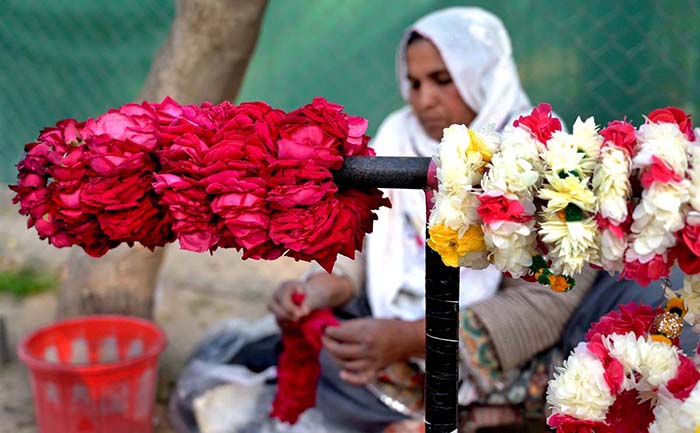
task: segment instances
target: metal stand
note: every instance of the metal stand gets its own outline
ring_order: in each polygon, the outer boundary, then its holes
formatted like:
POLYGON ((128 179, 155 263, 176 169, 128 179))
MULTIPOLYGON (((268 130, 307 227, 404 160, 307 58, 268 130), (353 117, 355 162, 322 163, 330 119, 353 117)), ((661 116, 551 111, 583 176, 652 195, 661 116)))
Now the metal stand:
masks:
MULTIPOLYGON (((459 269, 445 266, 438 253, 426 247, 426 380, 425 388, 426 396, 425 421, 426 433, 457 433, 458 357, 459 295, 459 269)), ((431 158, 387 157, 348 157, 339 171, 334 174, 334 181, 341 187, 367 188, 371 187, 413 189, 435 188, 436 183, 431 169, 431 158)))

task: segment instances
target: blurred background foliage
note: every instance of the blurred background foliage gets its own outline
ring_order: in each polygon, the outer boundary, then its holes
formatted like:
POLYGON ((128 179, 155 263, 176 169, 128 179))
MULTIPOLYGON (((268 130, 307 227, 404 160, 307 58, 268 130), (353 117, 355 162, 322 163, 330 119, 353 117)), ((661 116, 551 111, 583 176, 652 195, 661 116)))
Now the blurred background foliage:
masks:
MULTIPOLYGON (((570 126, 577 116, 595 115, 599 124, 626 116, 638 125, 644 113, 661 106, 676 105, 692 113, 696 125, 700 113, 700 2, 695 0, 666 0, 572 1, 498 0, 465 1, 443 0, 270 0, 260 38, 238 100, 264 100, 282 109, 292 109, 310 102, 317 95, 345 105, 348 113, 369 118, 371 134, 387 114, 402 105, 395 82, 395 50, 404 28, 421 16, 435 9, 457 5, 483 6, 501 17, 510 33, 523 84, 533 103, 548 101, 570 126)), ((147 74, 151 58, 166 37, 174 12, 173 3, 161 0, 70 0, 0 0, 0 130, 4 134, 0 146, 0 181, 12 182, 24 143, 33 140, 42 128, 66 117, 85 119, 132 100, 138 93, 147 74)))

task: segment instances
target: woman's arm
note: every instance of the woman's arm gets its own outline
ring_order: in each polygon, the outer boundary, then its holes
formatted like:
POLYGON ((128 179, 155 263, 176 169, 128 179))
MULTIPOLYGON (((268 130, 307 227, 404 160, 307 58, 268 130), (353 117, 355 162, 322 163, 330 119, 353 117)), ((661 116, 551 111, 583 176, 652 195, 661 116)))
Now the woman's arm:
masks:
POLYGON ((507 370, 521 365, 537 353, 550 347, 557 343, 569 319, 582 299, 592 286, 599 271, 586 267, 576 278, 576 286, 571 292, 559 293, 537 283, 529 283, 522 280, 504 279, 501 290, 493 297, 477 303, 469 308, 487 333, 498 360, 501 370, 507 370))
POLYGON ((344 304, 358 292, 363 276, 363 259, 358 255, 355 260, 339 257, 331 275, 314 262, 311 267, 300 280, 287 281, 279 286, 273 294, 268 304, 269 310, 273 313, 280 324, 296 321, 317 309, 324 308, 332 308, 344 304), (295 293, 304 293, 304 298, 300 305, 296 304, 291 297, 295 293))

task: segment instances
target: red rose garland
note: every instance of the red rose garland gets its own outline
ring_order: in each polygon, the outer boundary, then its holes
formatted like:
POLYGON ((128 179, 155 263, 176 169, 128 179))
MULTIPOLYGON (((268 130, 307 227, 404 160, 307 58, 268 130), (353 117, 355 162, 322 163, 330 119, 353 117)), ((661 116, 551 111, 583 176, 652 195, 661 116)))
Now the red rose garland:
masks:
POLYGON ((330 171, 341 168, 344 155, 373 156, 366 134, 367 120, 345 114, 342 106, 317 98, 308 105, 288 114, 263 103, 181 105, 167 97, 162 103, 128 104, 82 123, 70 118, 44 130, 37 141, 25 145, 26 155, 18 165, 18 184, 9 187, 17 193, 12 202, 20 204, 20 213, 29 217, 28 226, 35 227, 41 238, 58 247, 77 245, 96 258, 123 242, 132 245, 137 242, 151 249, 178 239, 181 248, 201 252, 221 247, 243 249, 243 258, 274 259, 284 254, 299 260, 316 260, 329 271, 339 253, 353 258, 355 250, 361 250, 364 234, 372 231, 373 210, 390 204, 378 189, 338 191, 330 171))

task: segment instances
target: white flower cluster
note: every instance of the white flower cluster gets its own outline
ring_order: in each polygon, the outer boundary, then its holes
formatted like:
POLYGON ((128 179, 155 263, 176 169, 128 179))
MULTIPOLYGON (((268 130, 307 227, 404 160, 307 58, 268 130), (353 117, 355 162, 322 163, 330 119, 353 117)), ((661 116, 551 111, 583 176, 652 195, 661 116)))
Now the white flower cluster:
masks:
POLYGON ((685 177, 688 164, 687 154, 689 143, 686 137, 676 124, 668 123, 648 123, 641 126, 638 131, 638 153, 633 159, 633 168, 638 169, 642 172, 652 167, 659 160, 677 174, 680 180, 665 182, 656 181, 643 190, 641 200, 634 209, 629 246, 626 255, 626 261, 630 262, 638 260, 642 263, 647 263, 658 255, 664 255, 676 242, 675 233, 684 227, 684 209, 690 198, 690 183, 685 177))
POLYGON ((679 364, 679 349, 666 343, 652 340, 646 336, 638 337, 632 332, 623 335, 613 334, 605 337, 604 343, 611 356, 619 360, 625 369, 626 379, 622 390, 636 389, 642 392, 652 390, 666 383, 677 375, 679 364))
MULTIPOLYGON (((501 137, 493 131, 483 131, 477 132, 462 125, 455 124, 445 129, 435 160, 439 185, 429 222, 430 226, 444 225, 458 232, 458 236, 462 237, 470 226, 482 224, 477 211, 479 202, 476 194, 481 193, 479 187, 486 164, 491 161, 492 155, 498 151, 501 137)), ((475 253, 470 253, 460 259, 459 265, 476 269, 485 268, 489 264, 486 251, 475 253)))
POLYGON ((676 398, 664 387, 659 390, 657 403, 653 411, 656 419, 648 427, 649 433, 694 433, 700 431, 700 383, 698 383, 687 398, 682 401, 676 398))
POLYGON ((586 343, 581 342, 574 350, 570 357, 564 361, 562 366, 557 368, 554 378, 549 383, 547 390, 547 402, 552 408, 553 413, 559 413, 581 419, 596 421, 604 421, 609 407, 614 403, 615 399, 604 377, 605 369, 600 360, 588 350, 586 343))
MULTIPOLYGON (((675 399, 670 393, 662 394, 670 380, 676 377, 680 365, 679 350, 674 346, 653 340, 647 336, 638 337, 631 332, 623 335, 613 334, 603 337, 603 343, 610 356, 618 360, 623 366, 625 375, 620 392, 635 390, 639 391, 641 396, 654 397, 657 390, 663 391, 658 395, 661 407, 657 406, 653 411, 657 416, 658 432, 693 431, 691 430, 666 430, 664 427, 675 421, 680 425, 697 425, 697 419, 691 417, 694 422, 671 420, 666 417, 666 411, 698 410, 698 414, 693 416, 700 417, 700 393, 696 389, 685 402, 675 399)), ((582 342, 574 350, 562 367, 558 367, 554 379, 549 382, 547 393, 547 402, 552 408, 552 413, 566 415, 583 420, 604 422, 609 408, 614 403, 616 398, 605 379, 605 368, 601 361, 588 349, 587 343, 582 342)))
POLYGON ((572 135, 557 130, 547 144, 543 156, 546 166, 545 182, 539 193, 540 199, 547 200, 547 204, 540 217, 542 241, 549 247, 548 257, 552 262, 552 272, 571 276, 580 272, 585 264, 599 262, 598 238, 599 234, 598 227, 594 217, 597 207, 596 197, 590 187, 590 181, 599 156, 600 149, 603 139, 598 133, 594 119, 590 117, 584 123, 579 117, 575 122, 572 135), (566 221, 566 213, 573 207, 582 212, 578 221, 566 221))
MULTIPOLYGON (((509 128, 503 133, 500 152, 494 155, 481 184, 485 196, 497 197, 502 196, 509 200, 516 200, 522 205, 527 216, 534 216, 535 206, 533 202, 533 195, 540 182, 540 176, 542 165, 539 154, 543 146, 529 131, 523 128, 509 128)), ((513 278, 519 278, 527 273, 532 262, 532 257, 536 250, 536 240, 535 221, 534 217, 529 222, 520 222, 499 220, 483 225, 484 240, 491 255, 490 260, 501 271, 510 273, 513 278)))
POLYGON ((622 271, 624 264, 624 256, 627 245, 627 235, 619 227, 628 219, 628 205, 632 192, 630 177, 632 166, 632 157, 626 150, 616 146, 612 143, 607 143, 601 150, 600 162, 596 167, 593 178, 593 189, 598 201, 598 211, 600 215, 618 228, 617 230, 607 227, 601 230, 600 247, 600 261, 603 267, 611 273, 622 271))

